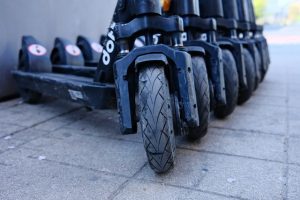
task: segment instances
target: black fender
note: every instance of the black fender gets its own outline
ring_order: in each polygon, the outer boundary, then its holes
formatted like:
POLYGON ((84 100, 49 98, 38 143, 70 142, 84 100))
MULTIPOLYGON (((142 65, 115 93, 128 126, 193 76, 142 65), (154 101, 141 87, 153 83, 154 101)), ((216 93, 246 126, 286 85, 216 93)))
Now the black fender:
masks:
MULTIPOLYGON (((205 52, 205 58, 207 65, 207 69, 209 77, 212 82, 214 94, 215 102, 218 105, 226 105, 226 97, 225 88, 224 71, 222 54, 222 50, 216 45, 203 41, 189 41, 185 42, 185 46, 186 51, 192 54, 196 53, 193 50, 195 45, 196 46, 197 46, 204 50, 205 52)), ((197 54, 203 55, 204 55, 204 54, 200 54, 199 50, 197 54)))
POLYGON ((240 40, 232 38, 222 38, 217 41, 218 45, 222 48, 226 48, 232 50, 233 54, 237 64, 237 72, 238 70, 240 88, 241 90, 246 89, 247 89, 248 85, 247 81, 247 77, 245 64, 243 52, 243 48, 244 48, 243 44, 240 40))
POLYGON ((265 37, 261 36, 262 37, 254 38, 256 42, 257 47, 260 53, 261 59, 262 57, 263 67, 263 73, 265 74, 268 68, 268 64, 269 66, 271 62, 270 63, 270 58, 268 45, 267 41, 265 37), (262 52, 267 51, 266 55, 267 55, 266 57, 264 53, 262 52))
POLYGON ((178 92, 178 98, 182 106, 183 120, 188 126, 194 127, 199 125, 199 118, 197 110, 196 92, 195 91, 192 65, 191 60, 191 56, 186 52, 174 49, 162 44, 158 45, 155 45, 136 48, 128 54, 114 63, 114 73, 119 112, 120 116, 121 130, 122 134, 131 134, 137 132, 137 125, 135 108, 136 74, 142 63, 151 62, 160 62, 164 64, 168 64, 168 69, 175 79, 174 83, 170 82, 170 84, 174 85, 178 92))
POLYGON ((49 55, 48 50, 37 40, 32 36, 23 36, 22 39, 22 46, 19 52, 19 58, 18 69, 23 71, 30 72, 51 72, 52 70, 52 66, 49 55))
POLYGON ((80 66, 84 66, 85 64, 83 55, 80 49, 74 44, 70 41, 66 39, 57 37, 59 38, 56 38, 54 43, 54 47, 51 54, 51 60, 53 64, 60 65, 67 65, 80 66))
POLYGON ((156 54, 148 54, 139 56, 135 61, 135 66, 138 67, 142 65, 143 64, 152 62, 156 62, 156 63, 158 62, 164 65, 168 65, 169 64, 168 60, 166 56, 162 54, 158 54, 158 53, 156 54))
MULTIPOLYGON (((242 40, 244 43, 244 47, 248 49, 250 52, 254 60, 255 66, 255 78, 257 82, 260 82, 261 78, 260 72, 261 66, 258 66, 257 64, 257 60, 259 59, 255 53, 255 48, 257 47, 256 45, 256 41, 253 39, 246 39, 242 40)), ((259 56, 261 57, 260 54, 259 56)))

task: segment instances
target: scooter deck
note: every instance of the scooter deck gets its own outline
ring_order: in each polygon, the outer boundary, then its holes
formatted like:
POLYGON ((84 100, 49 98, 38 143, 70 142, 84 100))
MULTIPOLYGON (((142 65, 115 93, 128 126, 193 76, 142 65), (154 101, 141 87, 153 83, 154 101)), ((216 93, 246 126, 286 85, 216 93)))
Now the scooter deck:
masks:
POLYGON ((96 67, 79 66, 65 65, 53 65, 52 70, 54 71, 52 72, 63 74, 75 75, 78 76, 91 77, 91 78, 95 76, 96 71, 96 67))
POLYGON ((54 73, 42 73, 17 71, 13 71, 13 75, 15 78, 20 89, 30 90, 38 92, 42 94, 76 102, 84 105, 90 107, 97 109, 108 109, 114 107, 115 101, 113 101, 115 94, 115 86, 112 84, 98 83, 94 82, 92 78, 84 77, 80 76, 60 74, 54 73))

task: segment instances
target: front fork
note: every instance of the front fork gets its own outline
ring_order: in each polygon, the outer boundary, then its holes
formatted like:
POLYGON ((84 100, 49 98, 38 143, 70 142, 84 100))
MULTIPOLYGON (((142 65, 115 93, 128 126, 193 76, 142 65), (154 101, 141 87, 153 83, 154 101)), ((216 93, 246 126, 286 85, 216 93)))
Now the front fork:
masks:
POLYGON ((223 37, 218 40, 218 44, 222 47, 223 46, 229 48, 233 50, 233 54, 236 61, 238 74, 239 78, 239 82, 240 90, 244 90, 248 88, 247 78, 245 62, 243 51, 243 43, 237 39, 235 38, 231 38, 223 37))
POLYGON ((222 106, 227 104, 225 88, 224 71, 223 58, 222 53, 222 49, 221 49, 217 46, 204 41, 199 40, 197 41, 189 41, 184 44, 187 46, 199 46, 203 48, 204 48, 207 58, 208 56, 207 66, 209 77, 212 83, 213 90, 216 106, 222 106))
POLYGON ((114 68, 116 90, 121 127, 121 132, 124 134, 132 134, 137 132, 137 122, 135 108, 135 100, 136 82, 134 81, 139 68, 143 63, 152 62, 160 62, 166 66, 170 66, 170 73, 174 74, 174 82, 169 82, 176 85, 176 90, 178 91, 179 103, 182 113, 181 119, 186 123, 188 127, 195 127, 199 126, 199 120, 196 96, 193 73, 191 58, 189 54, 185 52, 173 49, 165 45, 155 45, 153 46, 147 46, 135 49, 124 57, 116 61, 114 68), (168 62, 172 60, 172 64, 168 62))
POLYGON ((258 49, 262 59, 263 67, 263 74, 265 74, 266 73, 268 69, 268 65, 270 64, 270 58, 268 46, 267 41, 262 35, 261 37, 255 38, 255 39, 257 46, 258 49), (264 51, 266 51, 266 54, 264 54, 264 51))

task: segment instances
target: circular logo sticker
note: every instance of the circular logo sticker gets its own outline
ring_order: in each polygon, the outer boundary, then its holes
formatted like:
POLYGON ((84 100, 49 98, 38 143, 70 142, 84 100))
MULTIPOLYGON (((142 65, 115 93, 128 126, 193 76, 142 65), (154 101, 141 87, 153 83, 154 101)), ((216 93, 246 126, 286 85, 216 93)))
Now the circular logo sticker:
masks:
POLYGON ((98 53, 102 53, 103 49, 103 47, 99 44, 95 42, 91 44, 92 49, 98 53))
POLYGON ((38 44, 33 44, 28 47, 28 51, 32 54, 36 56, 42 56, 46 54, 47 52, 46 48, 38 44))
POLYGON ((65 48, 68 53, 73 56, 77 56, 81 55, 81 51, 77 46, 73 45, 67 45, 65 48))

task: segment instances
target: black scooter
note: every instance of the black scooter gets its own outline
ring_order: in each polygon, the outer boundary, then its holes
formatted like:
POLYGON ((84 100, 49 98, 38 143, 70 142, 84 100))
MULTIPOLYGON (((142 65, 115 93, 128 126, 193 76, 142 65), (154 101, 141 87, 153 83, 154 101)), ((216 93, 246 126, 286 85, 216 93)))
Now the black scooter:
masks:
MULTIPOLYGON (((110 108, 114 98, 116 99, 119 111, 121 132, 125 134, 132 134, 137 133, 137 123, 139 120, 145 148, 151 168, 158 173, 166 172, 174 165, 175 157, 175 135, 187 135, 193 139, 201 138, 206 133, 199 121, 203 112, 197 104, 203 101, 196 91, 199 86, 194 81, 194 69, 197 70, 197 65, 193 66, 192 57, 183 46, 181 35, 184 29, 182 19, 176 16, 167 18, 162 16, 160 0, 118 0, 111 26, 105 39, 99 65, 93 79, 87 77, 56 73, 52 72, 52 65, 47 51, 27 51, 27 49, 36 49, 35 41, 27 41, 22 46, 18 71, 12 72, 25 102, 36 103, 40 98, 44 94, 76 102, 93 108, 100 109, 110 108), (169 39, 166 43, 154 45, 153 35, 159 33, 169 39), (146 46, 138 48, 133 47, 134 40, 140 36, 144 36, 146 40, 146 46)), ((194 47, 198 59, 205 55, 205 51, 200 47, 194 47)), ((207 106, 209 113, 209 100, 207 106)))

